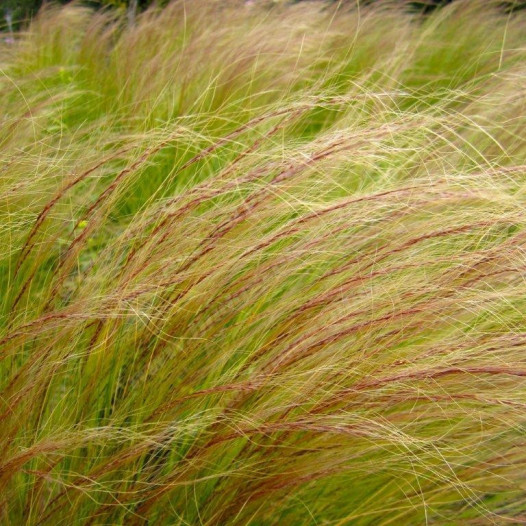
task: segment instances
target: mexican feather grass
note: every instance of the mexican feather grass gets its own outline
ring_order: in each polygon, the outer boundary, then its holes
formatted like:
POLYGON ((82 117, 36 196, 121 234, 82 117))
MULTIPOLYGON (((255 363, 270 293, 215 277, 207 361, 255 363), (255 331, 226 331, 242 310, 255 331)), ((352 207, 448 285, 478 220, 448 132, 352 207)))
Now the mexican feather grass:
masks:
POLYGON ((132 27, 116 12, 92 12, 79 5, 44 9, 14 44, 0 43, 0 523, 16 525, 131 524, 278 525, 526 524, 526 19, 483 2, 461 0, 423 19, 387 2, 359 8, 312 3, 271 7, 232 2, 192 0, 145 12, 132 27))

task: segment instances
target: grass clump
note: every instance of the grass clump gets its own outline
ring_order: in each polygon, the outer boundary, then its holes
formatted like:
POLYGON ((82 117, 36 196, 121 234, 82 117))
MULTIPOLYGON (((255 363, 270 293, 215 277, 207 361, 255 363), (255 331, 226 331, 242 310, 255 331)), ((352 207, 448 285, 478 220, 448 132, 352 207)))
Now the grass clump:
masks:
POLYGON ((0 518, 4 524, 514 524, 526 521, 524 426, 526 422, 525 176, 526 146, 524 14, 508 15, 484 2, 457 2, 423 20, 384 3, 359 10, 329 11, 316 2, 276 8, 204 1, 174 2, 163 11, 147 10, 132 28, 114 13, 94 13, 77 5, 45 9, 14 45, 0 44, 2 125, 0 129, 0 390, 0 518))

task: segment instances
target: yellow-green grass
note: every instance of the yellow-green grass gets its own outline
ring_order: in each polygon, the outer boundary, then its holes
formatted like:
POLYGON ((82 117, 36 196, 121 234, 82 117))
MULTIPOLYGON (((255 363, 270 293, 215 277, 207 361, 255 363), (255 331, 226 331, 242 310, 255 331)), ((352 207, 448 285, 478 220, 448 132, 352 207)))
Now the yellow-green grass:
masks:
POLYGON ((423 19, 385 2, 367 8, 331 7, 313 2, 292 6, 248 6, 241 2, 188 0, 142 14, 132 28, 115 12, 94 13, 78 5, 45 9, 15 44, 0 43, 0 523, 9 525, 140 524, 214 525, 327 524, 518 524, 526 522, 526 50, 524 14, 509 15, 486 2, 460 1, 423 19))

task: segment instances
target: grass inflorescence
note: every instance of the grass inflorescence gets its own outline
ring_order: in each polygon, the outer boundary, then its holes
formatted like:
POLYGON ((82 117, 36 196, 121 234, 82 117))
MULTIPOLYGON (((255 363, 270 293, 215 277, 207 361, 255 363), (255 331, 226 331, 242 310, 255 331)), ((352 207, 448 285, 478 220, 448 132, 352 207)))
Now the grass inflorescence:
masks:
POLYGON ((309 524, 517 524, 526 522, 526 135, 526 18, 500 10, 497 2, 459 1, 423 19, 387 2, 356 8, 315 3, 269 7, 236 2, 192 0, 145 12, 131 27, 119 13, 90 11, 77 4, 58 9, 48 5, 14 43, 0 42, 0 522, 13 525, 134 524, 222 525, 309 524))

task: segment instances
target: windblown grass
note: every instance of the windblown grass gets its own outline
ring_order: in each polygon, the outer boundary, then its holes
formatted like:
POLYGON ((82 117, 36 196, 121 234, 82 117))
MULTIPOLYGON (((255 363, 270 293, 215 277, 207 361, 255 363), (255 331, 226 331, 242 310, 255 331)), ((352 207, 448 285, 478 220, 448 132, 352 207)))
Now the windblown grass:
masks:
POLYGON ((371 9, 330 11, 315 3, 269 9, 232 3, 191 0, 143 14, 133 28, 111 13, 95 14, 78 6, 45 10, 13 46, 1 47, 0 116, 0 382, 0 521, 4 524, 244 524, 516 524, 526 522, 526 177, 526 23, 524 15, 505 15, 483 2, 459 2, 422 20, 384 3, 371 9))

